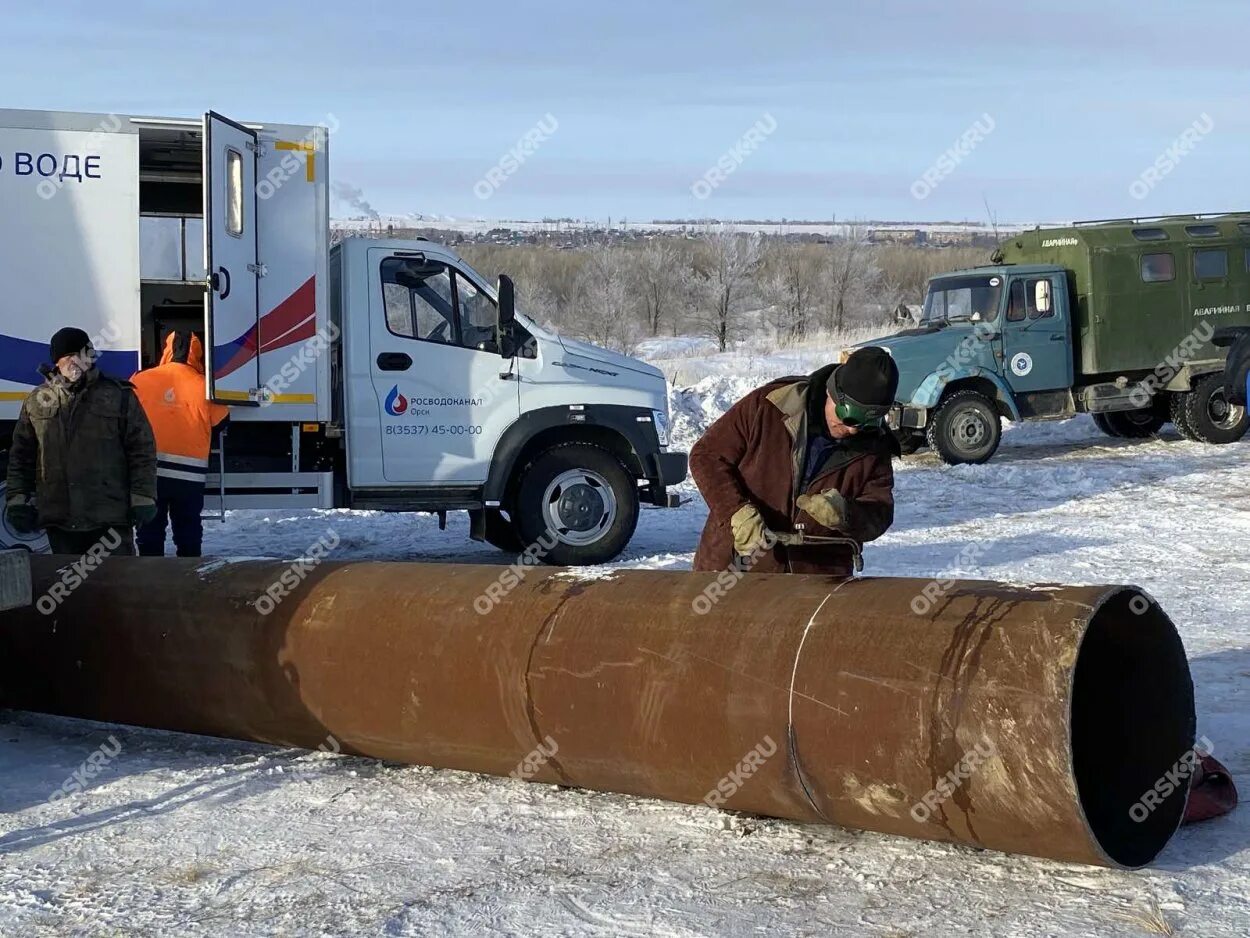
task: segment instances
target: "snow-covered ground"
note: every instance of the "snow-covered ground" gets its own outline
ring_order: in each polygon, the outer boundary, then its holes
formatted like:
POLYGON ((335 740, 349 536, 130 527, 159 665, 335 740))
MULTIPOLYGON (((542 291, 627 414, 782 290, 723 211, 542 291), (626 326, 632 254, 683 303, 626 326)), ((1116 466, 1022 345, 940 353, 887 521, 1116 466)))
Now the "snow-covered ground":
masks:
MULTIPOLYGON (((1250 809, 1181 831, 1153 868, 1129 874, 811 825, 719 814, 714 810, 351 758, 9 712, 0 714, 0 934, 385 934, 663 935, 782 934, 1065 936, 1151 935, 1244 936, 1250 933, 1250 809), (122 750, 87 790, 50 804, 45 800, 98 746, 122 750)), ((869 574, 924 576, 948 572, 961 556, 978 555, 978 566, 954 573, 1015 581, 1132 582, 1148 588, 1178 624, 1193 662, 1202 732, 1243 783, 1250 776, 1250 443, 1221 448, 1186 443, 1171 435, 1141 443, 1108 440, 1082 419, 1008 429, 1001 452, 988 466, 947 468, 925 453, 898 465, 896 525, 865 554, 869 574)), ((298 556, 332 527, 342 540, 334 557, 505 564, 510 558, 467 539, 466 519, 455 515, 444 533, 431 517, 352 512, 238 512, 206 531, 205 551, 216 555, 298 556)), ((766 377, 820 363, 815 350, 810 359, 691 363, 693 386, 674 391, 674 433, 685 446, 737 397, 766 377)), ((620 567, 688 568, 707 510, 689 483, 682 509, 646 511, 620 567)), ((670 345, 654 353, 683 357, 670 345)))

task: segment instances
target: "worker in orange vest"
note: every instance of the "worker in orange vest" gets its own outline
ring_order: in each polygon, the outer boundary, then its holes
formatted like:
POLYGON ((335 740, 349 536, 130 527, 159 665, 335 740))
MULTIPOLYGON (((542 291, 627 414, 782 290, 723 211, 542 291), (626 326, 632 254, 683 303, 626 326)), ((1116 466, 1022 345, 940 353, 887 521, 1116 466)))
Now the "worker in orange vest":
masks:
POLYGON ((199 337, 182 330, 169 333, 159 365, 135 374, 131 381, 155 434, 157 454, 157 516, 139 528, 137 538, 140 556, 164 556, 167 521, 171 524, 177 557, 200 557, 203 531, 201 518, 213 431, 229 417, 228 407, 207 400, 204 372, 204 352, 199 337))

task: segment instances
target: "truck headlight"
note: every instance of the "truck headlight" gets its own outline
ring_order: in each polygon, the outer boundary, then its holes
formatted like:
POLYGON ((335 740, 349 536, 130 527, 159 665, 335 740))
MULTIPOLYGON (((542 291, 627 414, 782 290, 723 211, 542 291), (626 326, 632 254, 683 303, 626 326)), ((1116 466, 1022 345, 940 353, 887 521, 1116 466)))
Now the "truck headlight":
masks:
POLYGON ((661 447, 666 447, 670 445, 668 414, 665 411, 653 410, 652 415, 659 443, 661 447))

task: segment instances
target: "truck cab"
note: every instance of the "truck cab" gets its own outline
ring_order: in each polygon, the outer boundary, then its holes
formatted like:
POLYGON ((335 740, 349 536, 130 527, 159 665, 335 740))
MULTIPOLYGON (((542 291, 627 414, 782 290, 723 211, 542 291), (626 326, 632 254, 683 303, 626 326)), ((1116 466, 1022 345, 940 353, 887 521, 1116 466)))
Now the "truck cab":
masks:
POLYGON ((1169 421, 1189 440, 1225 444, 1242 438, 1250 423, 1244 405, 1228 395, 1223 377, 1225 352, 1217 338, 1217 325, 1250 323, 1250 219, 1243 215, 1114 220, 1023 232, 996 250, 990 265, 940 275, 930 279, 920 319, 899 333, 863 344, 885 347, 899 365, 900 385, 892 422, 906 452, 927 443, 947 464, 982 463, 993 457, 1001 439, 1002 420, 1058 419, 1088 412, 1108 436, 1149 437, 1169 421))
POLYGON ((900 370, 899 401, 893 419, 905 437, 927 429, 934 449, 953 462, 983 462, 992 456, 1000 440, 1000 418, 1019 419, 1048 410, 1065 410, 1070 404, 1073 379, 1072 318, 1064 270, 1050 265, 999 266, 953 272, 931 279, 919 322, 915 327, 871 343, 888 349, 900 370))
POLYGON ((686 456, 669 452, 667 389, 663 373, 644 362, 554 334, 516 309, 512 282, 505 277, 495 289, 451 249, 433 243, 350 238, 331 249, 331 321, 341 337, 334 399, 343 406, 332 425, 345 431, 343 478, 352 508, 469 509, 474 536, 511 548, 539 545, 538 558, 554 563, 592 563, 615 557, 632 535, 641 501, 662 507, 672 504, 666 488, 686 478, 686 456))

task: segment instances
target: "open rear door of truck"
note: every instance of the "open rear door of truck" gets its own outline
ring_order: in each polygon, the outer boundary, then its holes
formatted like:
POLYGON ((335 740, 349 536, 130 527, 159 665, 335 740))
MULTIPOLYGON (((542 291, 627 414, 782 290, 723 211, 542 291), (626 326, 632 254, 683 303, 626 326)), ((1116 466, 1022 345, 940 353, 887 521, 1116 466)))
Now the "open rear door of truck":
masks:
POLYGON ((258 138, 256 132, 211 111, 205 115, 203 160, 206 263, 210 284, 206 297, 206 374, 208 397, 223 404, 260 406, 259 312, 258 281, 263 272, 258 258, 257 183, 258 138))

